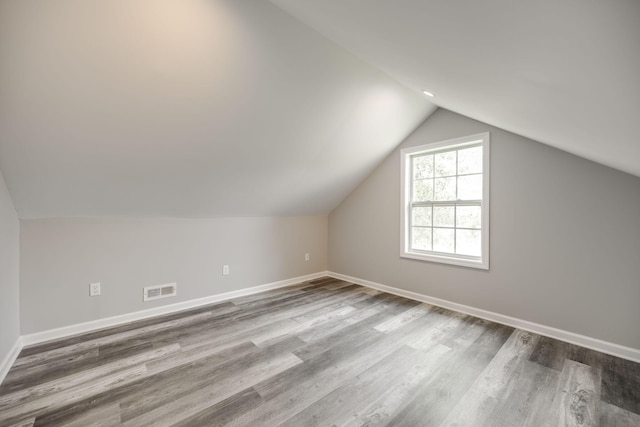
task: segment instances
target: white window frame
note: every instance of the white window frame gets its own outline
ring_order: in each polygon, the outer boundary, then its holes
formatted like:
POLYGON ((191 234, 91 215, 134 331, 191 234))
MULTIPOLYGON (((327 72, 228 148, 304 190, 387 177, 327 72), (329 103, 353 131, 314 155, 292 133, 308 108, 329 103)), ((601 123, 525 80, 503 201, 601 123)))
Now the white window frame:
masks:
POLYGON ((489 266, 489 260, 490 174, 490 133, 487 132, 408 148, 401 149, 401 244, 400 257, 488 270, 489 266), (411 158, 417 154, 460 148, 466 145, 474 145, 479 143, 483 148, 482 199, 480 203, 482 215, 481 220, 481 254, 478 258, 461 255, 411 249, 411 229, 412 177, 411 158))

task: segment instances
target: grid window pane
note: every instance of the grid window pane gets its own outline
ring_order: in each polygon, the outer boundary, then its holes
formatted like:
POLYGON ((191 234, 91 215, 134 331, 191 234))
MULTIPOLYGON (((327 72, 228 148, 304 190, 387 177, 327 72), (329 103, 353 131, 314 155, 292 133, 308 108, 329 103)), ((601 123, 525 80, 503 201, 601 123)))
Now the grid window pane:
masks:
POLYGON ((481 206, 458 206, 456 210, 456 226, 464 228, 474 228, 478 229, 481 228, 481 206))
POLYGON ((458 199, 463 200, 478 200, 482 199, 482 174, 463 176, 458 177, 458 199))
POLYGON ((487 232, 483 227, 483 222, 487 213, 483 211, 485 204, 483 200, 485 179, 484 174, 489 172, 484 163, 485 156, 488 152, 488 136, 483 134, 457 140, 448 145, 443 143, 403 150, 403 170, 408 174, 403 177, 403 191, 406 191, 406 184, 410 184, 410 200, 404 208, 406 213, 403 221, 406 227, 402 237, 403 252, 409 257, 475 267, 486 268, 488 261, 482 251, 487 232))
POLYGON ((460 175, 467 174, 482 173, 482 165, 483 161, 482 154, 482 146, 469 148, 458 150, 458 168, 457 173, 460 175))
POLYGON ((474 256, 481 256, 481 230, 457 230, 456 235, 456 253, 463 255, 474 256))
POLYGON ((429 179, 424 180, 418 180, 414 181, 413 186, 413 201, 430 201, 434 199, 433 180, 429 179))
POLYGON ((427 227, 412 227, 412 248, 419 250, 425 250, 432 251, 432 229, 427 227))
POLYGON ((434 181, 434 201, 451 201, 456 200, 456 179, 454 176, 449 178, 436 178, 434 181))
POLYGON ((433 178, 434 169, 433 163, 434 161, 434 155, 424 155, 417 157, 413 157, 413 178, 418 179, 433 178))
POLYGON ((435 177, 451 176, 456 175, 456 150, 447 152, 435 154, 435 177))
POLYGON ((455 211, 455 206, 433 206, 433 214, 434 226, 439 227, 454 227, 455 211))
POLYGON ((449 229, 433 228, 433 250, 439 252, 450 253, 454 253, 454 236, 455 234, 453 229, 449 229))
POLYGON ((412 212, 413 213, 412 224, 415 226, 432 226, 432 209, 429 205, 429 207, 413 207, 412 212))

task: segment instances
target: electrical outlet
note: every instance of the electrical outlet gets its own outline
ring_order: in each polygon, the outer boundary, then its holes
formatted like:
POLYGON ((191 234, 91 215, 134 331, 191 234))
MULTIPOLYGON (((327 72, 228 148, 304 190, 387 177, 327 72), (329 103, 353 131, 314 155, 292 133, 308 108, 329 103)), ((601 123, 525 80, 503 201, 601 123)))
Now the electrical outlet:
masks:
POLYGON ((101 283, 97 282, 99 283, 90 283, 90 296, 97 296, 101 295, 101 283))
POLYGON ((225 275, 229 275, 230 273, 229 265, 223 265, 222 274, 225 275))
POLYGON ((305 261, 310 261, 310 255, 309 253, 305 253, 305 261))

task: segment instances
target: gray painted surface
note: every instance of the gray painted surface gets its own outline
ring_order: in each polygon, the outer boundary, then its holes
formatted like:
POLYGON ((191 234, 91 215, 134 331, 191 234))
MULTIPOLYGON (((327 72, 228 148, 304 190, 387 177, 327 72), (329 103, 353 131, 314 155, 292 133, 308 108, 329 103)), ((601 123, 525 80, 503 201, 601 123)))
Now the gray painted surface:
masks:
POLYGON ((10 195, 5 184, 3 176, 0 171, 0 363, 4 360, 16 342, 20 334, 19 295, 19 246, 20 224, 10 195))
POLYGON ((336 272, 440 298, 635 348, 640 348, 640 215, 640 179, 445 110, 438 110, 368 177, 329 217, 329 269, 336 272), (491 131, 491 168, 490 271, 484 271, 399 258, 400 234, 400 148, 477 133, 491 131))
POLYGON ((0 163, 20 218, 153 217, 201 218, 206 217, 327 215, 436 107, 421 94, 409 89, 323 37, 267 1, 207 0, 182 1, 144 0, 128 2, 69 0, 8 1, 0 1, 0 163))
POLYGON ((327 216, 308 217, 196 219, 120 220, 98 219, 76 220, 21 220, 21 317, 22 333, 27 334, 99 319, 260 285, 327 270, 327 216), (162 284, 177 282, 178 296, 142 303, 143 286, 162 284), (102 296, 89 297, 90 282, 102 282, 102 296), (222 276, 223 264, 230 265, 230 275, 222 276), (310 262, 304 262, 304 253, 310 253, 310 262))

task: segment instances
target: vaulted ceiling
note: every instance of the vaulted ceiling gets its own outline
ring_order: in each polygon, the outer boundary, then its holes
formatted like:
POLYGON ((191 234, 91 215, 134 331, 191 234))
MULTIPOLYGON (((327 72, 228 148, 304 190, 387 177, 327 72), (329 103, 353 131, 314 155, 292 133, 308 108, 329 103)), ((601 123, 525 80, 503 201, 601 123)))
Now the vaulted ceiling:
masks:
POLYGON ((437 0, 181 0, 1 0, 0 5, 0 165, 20 218, 121 216, 190 217, 321 214, 330 212, 404 137, 440 106, 633 174, 640 176, 640 5, 636 0, 587 1, 437 0), (424 88, 437 94, 430 101, 420 93, 424 88))
POLYGON ((603 164, 640 176, 640 0, 393 0, 271 0, 291 14, 413 90, 425 89, 436 94, 434 101, 437 105, 603 164))
POLYGON ((199 217, 323 214, 330 212, 379 162, 437 107, 314 31, 269 2, 238 0, 33 0, 1 0, 0 5, 0 165, 20 218, 124 216, 135 217, 199 217))

